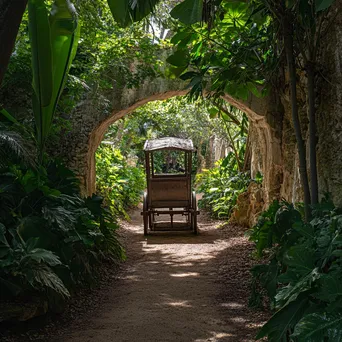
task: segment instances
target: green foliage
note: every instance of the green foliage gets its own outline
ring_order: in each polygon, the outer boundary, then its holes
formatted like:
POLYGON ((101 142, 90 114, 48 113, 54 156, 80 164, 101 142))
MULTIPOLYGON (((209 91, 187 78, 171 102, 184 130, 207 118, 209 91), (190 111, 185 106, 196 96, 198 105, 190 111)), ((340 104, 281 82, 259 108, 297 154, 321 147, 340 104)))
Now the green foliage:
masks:
POLYGON ((138 0, 134 1, 128 0, 108 0, 108 4, 115 20, 123 27, 127 26, 133 22, 142 20, 146 16, 153 11, 156 5, 160 0, 138 0))
POLYGON ((58 301, 62 302, 70 295, 70 291, 81 284, 94 282, 98 265, 101 260, 108 259, 116 260, 124 258, 124 253, 116 235, 117 225, 108 211, 102 208, 102 199, 95 196, 83 200, 78 193, 79 184, 73 173, 58 162, 49 162, 46 168, 41 167, 33 169, 24 164, 14 164, 10 161, 0 172, 0 285, 1 299, 6 299, 18 296, 24 297, 37 292, 42 296, 46 296, 53 307, 53 298, 58 297, 58 301))
MULTIPOLYGON (((140 25, 133 35, 128 31, 119 30, 106 16, 109 10, 102 11, 104 1, 82 1, 81 15, 93 19, 91 23, 84 21, 84 28, 91 28, 84 36, 82 48, 74 67, 75 76, 66 81, 75 54, 80 32, 75 9, 69 0, 44 1, 40 0, 28 0, 28 15, 24 14, 15 50, 5 82, 5 98, 0 100, 12 104, 6 97, 14 89, 15 95, 24 82, 26 88, 21 91, 27 98, 32 92, 33 100, 32 110, 26 98, 20 97, 19 106, 24 108, 25 120, 30 121, 26 113, 33 114, 33 120, 28 124, 36 127, 35 138, 29 133, 24 137, 12 129, 19 123, 7 111, 1 108, 1 113, 11 122, 12 128, 0 127, 1 166, 0 175, 0 291, 2 300, 19 296, 26 297, 36 293, 49 299, 50 304, 63 301, 77 285, 94 282, 99 262, 104 259, 124 259, 124 252, 115 233, 118 226, 111 213, 103 208, 101 198, 96 196, 85 199, 80 198, 78 182, 72 172, 56 161, 52 161, 44 154, 45 144, 52 129, 52 122, 59 102, 59 110, 71 110, 89 87, 79 76, 87 75, 86 81, 93 80, 96 87, 102 76, 119 65, 122 71, 121 85, 134 86, 148 75, 155 75, 159 60, 150 52, 160 50, 150 36, 143 31, 140 25), (101 26, 100 34, 90 26, 95 22, 101 26), (68 96, 59 101, 66 83, 68 96), (35 153, 38 149, 41 154, 37 166, 35 153), (90 15, 84 8, 90 5, 94 9, 90 15), (83 92, 78 96, 76 87, 81 85, 83 92), (137 42, 141 37, 142 49, 137 49, 137 42), (132 72, 132 64, 138 61, 135 66, 137 72, 132 72), (28 67, 30 56, 32 60, 32 70, 28 67), (26 81, 33 78, 32 88, 26 81), (104 42, 104 35, 111 37, 104 42), (127 79, 133 80, 128 85, 127 79), (147 68, 147 64, 154 65, 147 68)), ((121 159, 117 164, 121 169, 117 179, 123 187, 118 191, 123 208, 135 202, 141 193, 135 183, 143 184, 141 169, 129 168, 121 159), (138 190, 128 193, 129 185, 121 176, 127 176, 134 184, 132 188, 138 190)), ((128 15, 124 16, 129 22, 142 19, 152 10, 157 1, 126 1, 128 15)), ((113 86, 106 78, 101 87, 107 89, 113 86)), ((113 8, 113 1, 109 1, 113 12, 120 7, 113 8)))
MULTIPOLYGON (((45 15, 39 17, 40 21, 48 16, 48 23, 51 36, 46 35, 45 40, 51 39, 51 55, 49 59, 43 59, 52 69, 43 73, 44 77, 38 81, 49 83, 53 77, 54 92, 64 90, 60 95, 54 93, 59 99, 57 107, 55 101, 51 100, 51 108, 44 110, 51 113, 50 109, 55 106, 55 115, 46 114, 44 127, 48 128, 50 135, 46 141, 47 149, 56 145, 56 136, 62 132, 70 130, 69 115, 85 98, 92 101, 94 110, 111 111, 108 92, 111 88, 136 87, 149 78, 160 74, 161 57, 160 50, 168 47, 167 43, 157 39, 147 31, 145 23, 137 23, 128 29, 123 29, 114 21, 106 0, 93 1, 87 0, 75 0, 74 2, 78 16, 78 25, 73 35, 68 34, 74 27, 75 21, 73 9, 69 1, 59 1, 59 11, 54 6, 52 14, 48 15, 47 9, 51 7, 51 3, 43 6, 37 1, 32 1, 32 6, 41 8, 45 15), (60 83, 61 87, 57 85, 63 74, 63 62, 70 56, 64 80, 60 83), (66 48, 71 42, 78 43, 77 50, 74 44, 72 50, 66 48), (49 118, 53 118, 52 127, 49 118), (57 64, 52 61, 59 60, 57 64)), ((26 11, 19 31, 16 43, 16 53, 12 55, 8 69, 0 91, 0 109, 4 106, 21 121, 25 120, 25 125, 35 126, 40 125, 41 117, 36 106, 33 114, 31 101, 32 91, 31 80, 36 73, 32 74, 31 61, 31 46, 29 36, 29 18, 26 11), (39 115, 33 117, 37 111, 39 115)), ((41 60, 38 55, 43 53, 48 54, 50 49, 44 48, 50 44, 42 42, 42 51, 35 49, 34 60, 41 60)), ((51 86, 42 88, 51 91, 51 86)), ((33 23, 31 19, 30 24, 32 29, 33 23)), ((47 31, 42 29, 38 32, 47 31)))
POLYGON ((9 129, 9 126, 4 124, 0 122, 0 170, 6 168, 9 163, 13 162, 22 163, 33 166, 33 168, 36 163, 35 158, 35 148, 33 144, 28 140, 23 137, 19 132, 9 129))
POLYGON ((322 11, 327 9, 333 4, 334 0, 315 0, 315 7, 317 8, 315 8, 317 12, 322 11))
POLYGON ((198 191, 203 193, 203 197, 199 202, 200 205, 210 210, 215 217, 225 219, 229 218, 236 204, 238 196, 242 193, 246 191, 250 182, 250 178, 247 173, 240 172, 239 173, 234 156, 231 152, 225 159, 219 161, 213 169, 203 170, 203 173, 197 175, 196 179, 196 183, 198 187, 198 191))
POLYGON ((214 168, 210 169, 202 169, 203 173, 197 175, 196 182, 198 186, 198 191, 203 193, 203 197, 199 202, 200 205, 210 210, 215 217, 226 219, 230 217, 235 206, 239 195, 246 191, 248 186, 251 182, 250 175, 244 171, 244 161, 246 150, 246 140, 248 123, 247 116, 232 106, 228 107, 224 104, 215 102, 218 106, 211 105, 208 109, 211 120, 219 126, 214 128, 217 133, 221 129, 221 135, 226 141, 230 150, 227 157, 217 162, 214 168))
POLYGON ((96 178, 97 189, 100 194, 104 196, 105 200, 113 215, 128 218, 127 209, 137 205, 141 201, 141 197, 146 186, 144 170, 142 166, 130 166, 121 153, 120 150, 107 146, 101 145, 96 152, 96 165, 97 169, 96 178))
POLYGON ((187 0, 175 7, 171 14, 180 20, 177 31, 171 41, 177 47, 174 55, 167 60, 173 65, 181 51, 190 51, 183 59, 184 73, 180 75, 181 80, 189 80, 190 95, 196 97, 202 94, 203 90, 209 88, 217 98, 225 93, 245 100, 250 92, 259 97, 266 92, 265 80, 270 78, 278 61, 278 50, 276 46, 277 42, 275 38, 277 28, 273 26, 267 11, 267 6, 262 6, 260 1, 218 1, 208 3, 193 16, 182 17, 176 10, 186 6, 190 1, 200 5, 201 1, 192 1, 187 0))
MULTIPOLYGON (((257 256, 266 258, 267 263, 255 266, 252 270, 254 281, 254 289, 258 289, 257 284, 267 293, 276 312, 260 331, 257 338, 268 336, 270 341, 303 341, 339 341, 342 335, 341 315, 342 303, 341 273, 342 263, 341 257, 342 237, 342 216, 340 210, 335 208, 327 201, 323 201, 320 205, 314 208, 312 220, 308 223, 304 222, 300 211, 291 204, 284 202, 274 202, 266 212, 262 214, 257 225, 250 231, 250 239, 256 243, 257 256)), ((252 294, 251 304, 262 303, 261 292, 252 294)))
POLYGON ((106 134, 105 139, 114 141, 115 145, 120 149, 122 154, 128 158, 138 156, 138 163, 143 164, 144 162, 143 147, 146 140, 169 136, 191 139, 197 149, 197 155, 194 156, 193 167, 197 166, 196 159, 201 157, 206 154, 209 148, 209 140, 211 135, 215 133, 221 136, 225 137, 224 133, 219 123, 219 120, 210 120, 206 102, 201 100, 191 103, 184 97, 176 97, 165 101, 153 101, 139 108, 131 115, 111 126, 106 134))
POLYGON ((177 5, 171 12, 172 17, 180 20, 182 23, 187 24, 192 24, 198 22, 202 19, 202 14, 203 0, 184 0, 184 1, 177 5))
POLYGON ((29 22, 29 29, 31 42, 32 58, 33 90, 34 90, 33 101, 33 109, 37 131, 37 138, 41 154, 44 149, 45 142, 50 132, 53 118, 56 109, 57 103, 63 90, 66 79, 77 45, 78 41, 76 12, 74 7, 69 0, 59 1, 54 2, 49 16, 46 5, 43 0, 32 0, 28 2, 29 22))

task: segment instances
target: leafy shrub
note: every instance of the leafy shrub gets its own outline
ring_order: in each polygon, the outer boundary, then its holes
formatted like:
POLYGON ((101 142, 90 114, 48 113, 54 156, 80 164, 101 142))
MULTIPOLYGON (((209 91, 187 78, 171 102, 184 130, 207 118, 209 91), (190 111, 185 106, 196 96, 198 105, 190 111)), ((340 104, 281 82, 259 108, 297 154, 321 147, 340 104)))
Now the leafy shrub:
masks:
MULTIPOLYGON (((271 318, 262 328, 257 336, 258 339, 267 336, 270 341, 341 341, 342 335, 342 212, 324 200, 314 211, 310 223, 305 223, 299 210, 291 204, 284 202, 274 202, 270 207, 261 217, 258 223, 250 232, 250 239, 256 243, 256 251, 258 256, 267 258, 267 263, 255 266, 252 270, 254 281, 253 287, 261 286, 270 298, 275 313, 271 318)), ((260 293, 252 293, 252 304, 260 303, 260 293)))
POLYGON ((72 289, 81 284, 93 282, 99 262, 104 259, 116 259, 124 257, 123 249, 117 239, 115 231, 118 227, 108 211, 102 208, 102 198, 95 196, 83 200, 78 194, 78 183, 72 172, 66 168, 60 163, 50 162, 47 168, 41 167, 37 170, 16 165, 9 165, 5 171, 0 174, 0 285, 1 299, 6 299, 18 296, 26 296, 33 292, 37 292, 47 297, 52 304, 56 297, 61 301, 69 296, 72 289))
POLYGON ((146 185, 144 170, 141 166, 129 166, 119 149, 114 149, 108 146, 100 146, 96 152, 97 180, 97 190, 104 198, 113 215, 128 218, 127 209, 136 205, 140 202, 143 191, 146 185))
POLYGON ((202 170, 204 171, 196 176, 196 183, 198 187, 198 191, 203 193, 203 196, 199 203, 201 206, 206 208, 212 212, 213 216, 220 218, 229 218, 240 194, 246 191, 251 179, 247 173, 239 172, 237 169, 233 155, 231 154, 224 159, 217 162, 214 168, 207 170, 202 170))

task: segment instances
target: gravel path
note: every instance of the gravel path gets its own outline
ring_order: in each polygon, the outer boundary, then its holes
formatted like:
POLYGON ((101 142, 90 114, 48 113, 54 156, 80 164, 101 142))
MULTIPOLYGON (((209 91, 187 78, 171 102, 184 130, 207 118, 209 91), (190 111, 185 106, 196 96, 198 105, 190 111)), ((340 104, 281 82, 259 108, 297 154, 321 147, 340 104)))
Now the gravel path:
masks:
POLYGON ((266 319, 265 314, 247 308, 251 246, 243 235, 243 231, 240 227, 229 226, 222 229, 217 229, 218 222, 213 221, 202 215, 199 223, 200 233, 197 237, 188 233, 175 234, 163 233, 146 237, 142 236, 142 227, 140 211, 133 212, 132 222, 123 224, 127 249, 128 259, 119 275, 119 279, 115 281, 99 299, 101 303, 95 310, 86 314, 80 319, 76 320, 60 337, 51 340, 55 342, 74 341, 86 342, 90 341, 147 342, 234 341, 252 341, 258 328, 266 319))

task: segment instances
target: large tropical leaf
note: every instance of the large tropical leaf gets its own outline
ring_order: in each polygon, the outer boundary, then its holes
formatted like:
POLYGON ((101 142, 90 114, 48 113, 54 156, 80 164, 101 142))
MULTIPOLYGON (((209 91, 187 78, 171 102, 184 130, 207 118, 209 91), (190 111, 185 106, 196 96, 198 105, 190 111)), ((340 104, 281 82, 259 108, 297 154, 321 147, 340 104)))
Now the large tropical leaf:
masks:
POLYGON ((193 24, 202 20, 203 0, 185 0, 176 6, 171 12, 171 16, 176 19, 178 19, 183 23, 187 25, 193 24))
POLYGON ((77 25, 76 12, 74 7, 69 0, 55 0, 49 17, 44 0, 30 0, 29 5, 29 24, 32 50, 33 82, 34 93, 33 100, 33 105, 39 145, 42 149, 50 131, 52 121, 56 106, 63 89, 68 72, 73 56, 73 52, 77 43, 77 25))
POLYGON ((302 278, 298 281, 291 283, 286 286, 281 288, 275 297, 276 302, 277 306, 281 307, 285 305, 285 303, 288 304, 293 301, 296 300, 301 293, 311 289, 313 283, 321 276, 316 267, 312 272, 302 278))
POLYGON ((328 8, 333 4, 334 0, 315 0, 316 11, 318 12, 324 10, 328 8))
POLYGON ((39 248, 34 248, 29 252, 25 258, 29 258, 34 260, 38 262, 38 263, 43 262, 49 265, 50 266, 54 266, 62 264, 58 256, 56 255, 51 251, 45 249, 39 248))
POLYGON ((50 27, 48 17, 48 12, 44 0, 31 0, 28 5, 29 21, 29 26, 32 54, 33 90, 34 90, 33 99, 33 103, 36 127, 37 127, 38 141, 40 142, 43 140, 45 123, 44 122, 48 107, 51 102, 53 90, 53 83, 52 60, 51 46, 50 27))
POLYGON ((328 303, 332 303, 332 305, 338 304, 338 298, 342 298, 342 282, 341 277, 339 273, 334 273, 336 274, 324 274, 322 275, 320 281, 319 279, 320 287, 320 288, 317 294, 315 294, 315 297, 319 299, 328 303))
POLYGON ((303 247, 303 245, 297 245, 290 248, 287 252, 284 259, 284 263, 295 270, 299 275, 305 276, 309 273, 312 272, 315 267, 314 260, 315 260, 314 255, 315 251, 311 247, 307 246, 303 247))
POLYGON ((268 341, 273 342, 283 342, 287 341, 287 337, 288 331, 294 327, 302 316, 306 309, 308 301, 306 297, 302 295, 294 302, 292 302, 274 314, 271 318, 261 329, 255 338, 259 339, 263 337, 268 336, 268 341))
POLYGON ((51 126, 53 116, 60 96, 63 90, 69 69, 78 43, 79 33, 79 26, 77 23, 76 9, 69 0, 55 0, 49 17, 51 34, 52 57, 53 87, 52 99, 49 110, 49 116, 45 121, 45 131, 48 132, 51 126))
POLYGON ((292 336, 296 337, 298 342, 320 342, 328 340, 329 341, 342 341, 342 313, 334 313, 318 312, 320 313, 315 313, 304 316, 298 323, 295 328, 294 332, 292 336))
POLYGON ((70 295, 69 291, 67 289, 62 281, 49 267, 43 264, 39 264, 39 266, 32 269, 33 279, 32 284, 40 284, 41 286, 49 288, 65 297, 69 297, 70 295))
POLYGON ((107 0, 114 19, 118 22, 121 27, 126 27, 134 22, 142 20, 146 16, 153 11, 154 7, 158 4, 160 0, 107 0))

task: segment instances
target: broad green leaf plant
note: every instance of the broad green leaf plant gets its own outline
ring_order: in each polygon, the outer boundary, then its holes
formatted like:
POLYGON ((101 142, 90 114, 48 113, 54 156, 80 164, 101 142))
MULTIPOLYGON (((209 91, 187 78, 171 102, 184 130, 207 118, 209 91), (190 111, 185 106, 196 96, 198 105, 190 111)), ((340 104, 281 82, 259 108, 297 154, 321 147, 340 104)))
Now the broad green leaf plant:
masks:
POLYGON ((37 138, 41 159, 43 155, 45 144, 51 129, 53 117, 55 113, 58 101, 63 90, 70 66, 76 50, 78 41, 79 29, 75 8, 69 0, 57 0, 53 3, 52 8, 49 14, 44 0, 30 0, 28 5, 29 17, 29 26, 32 54, 33 86, 34 91, 33 98, 33 108, 37 133, 37 138))
POLYGON ((253 293, 250 301, 250 305, 259 305, 264 302, 261 297, 262 293, 267 294, 275 312, 269 321, 262 327, 257 336, 260 339, 267 336, 269 341, 291 341, 295 342, 320 341, 327 341, 331 342, 340 341, 342 336, 342 289, 341 285, 342 255, 342 221, 341 210, 333 206, 329 201, 325 200, 313 210, 311 222, 303 221, 303 205, 297 207, 285 202, 274 202, 267 211, 262 214, 257 224, 250 232, 250 239, 256 243, 256 254, 267 262, 256 266, 252 270, 253 278, 253 293))

